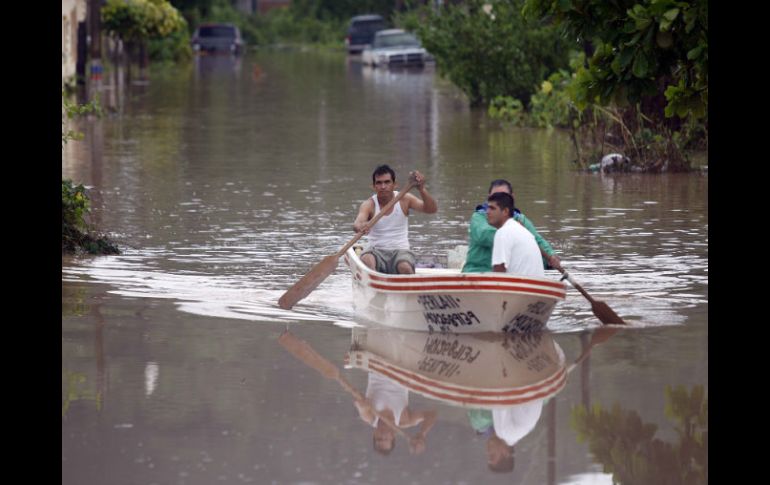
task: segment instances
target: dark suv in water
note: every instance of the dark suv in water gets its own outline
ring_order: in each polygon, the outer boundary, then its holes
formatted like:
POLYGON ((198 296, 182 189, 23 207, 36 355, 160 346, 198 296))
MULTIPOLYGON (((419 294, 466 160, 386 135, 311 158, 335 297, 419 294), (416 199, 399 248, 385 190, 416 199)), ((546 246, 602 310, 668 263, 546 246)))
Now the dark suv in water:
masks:
POLYGON ((194 51, 203 53, 214 52, 237 54, 241 54, 243 49, 243 43, 239 29, 235 25, 227 23, 207 23, 198 26, 191 40, 191 44, 194 51))
POLYGON ((348 53, 360 53, 366 47, 371 44, 375 33, 387 27, 384 19, 379 15, 371 14, 369 15, 362 15, 353 17, 350 21, 347 34, 345 41, 347 47, 348 53))

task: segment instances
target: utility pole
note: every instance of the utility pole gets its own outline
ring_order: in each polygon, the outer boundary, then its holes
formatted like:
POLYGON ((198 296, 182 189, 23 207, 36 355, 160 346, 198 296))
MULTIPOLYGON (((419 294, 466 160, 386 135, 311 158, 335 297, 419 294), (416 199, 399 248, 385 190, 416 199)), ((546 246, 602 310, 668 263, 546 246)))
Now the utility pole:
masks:
POLYGON ((102 0, 88 0, 87 16, 88 20, 89 56, 90 69, 89 85, 89 99, 93 100, 99 91, 101 84, 103 69, 102 63, 101 22, 101 10, 102 0))

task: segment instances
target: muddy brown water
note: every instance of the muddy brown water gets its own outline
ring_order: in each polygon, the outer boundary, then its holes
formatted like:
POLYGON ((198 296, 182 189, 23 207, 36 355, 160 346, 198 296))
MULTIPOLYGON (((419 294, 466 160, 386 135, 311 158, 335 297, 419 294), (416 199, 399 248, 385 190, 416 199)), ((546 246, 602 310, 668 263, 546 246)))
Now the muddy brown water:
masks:
MULTIPOLYGON (((468 109, 466 99, 430 67, 421 71, 370 70, 342 54, 284 50, 253 52, 241 58, 201 58, 187 66, 152 70, 149 83, 108 86, 101 99, 114 109, 102 119, 79 122, 86 139, 64 147, 62 175, 92 187, 95 222, 122 244, 122 256, 62 258, 62 482, 69 484, 356 483, 613 483, 602 444, 633 434, 633 426, 580 427, 579 406, 617 407, 626 419, 656 426, 654 437, 674 447, 681 446, 677 420, 665 411, 673 389, 708 389, 708 175, 600 175, 575 172, 569 139, 562 131, 505 128, 468 109), (569 375, 563 388, 544 402, 535 426, 514 445, 514 469, 496 474, 487 468, 487 436, 474 431, 467 410, 410 391, 409 409, 435 411, 438 419, 427 435, 424 453, 414 455, 404 440, 387 457, 373 450, 371 427, 359 418, 349 393, 287 353, 276 340, 287 328, 340 368, 351 345, 352 328, 358 325, 351 310, 350 282, 343 266, 290 313, 276 306, 277 298, 315 263, 350 240, 357 205, 370 194, 371 170, 384 161, 395 167, 399 181, 414 167, 427 175, 429 189, 439 202, 438 214, 411 216, 410 237, 416 251, 434 255, 465 243, 468 219, 493 178, 507 178, 513 182, 516 203, 556 248, 566 268, 596 298, 605 302, 632 324, 599 345, 569 375)), ((586 300, 571 287, 548 323, 568 365, 586 349, 598 325, 586 300)), ((650 464, 652 477, 687 471, 704 474, 709 467, 696 461, 650 464)), ((362 393, 368 384, 366 371, 343 368, 342 373, 362 393)))

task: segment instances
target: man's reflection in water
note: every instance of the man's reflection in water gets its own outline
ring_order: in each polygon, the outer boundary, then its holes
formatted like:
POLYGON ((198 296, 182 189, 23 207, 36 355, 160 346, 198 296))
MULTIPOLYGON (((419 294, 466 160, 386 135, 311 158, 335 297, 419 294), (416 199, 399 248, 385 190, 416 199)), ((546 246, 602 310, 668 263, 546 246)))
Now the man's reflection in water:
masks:
POLYGON ((368 372, 368 381, 365 400, 354 402, 362 420, 373 427, 373 448, 384 455, 390 454, 395 447, 396 439, 396 431, 377 415, 385 417, 402 429, 415 426, 421 424, 418 433, 409 439, 410 453, 417 454, 423 452, 425 448, 425 439, 428 432, 435 423, 437 414, 435 410, 413 410, 408 407, 408 389, 393 380, 373 372, 368 372))
POLYGON ((478 434, 488 438, 486 443, 487 461, 490 470, 501 473, 512 472, 514 467, 514 445, 535 428, 539 419, 544 402, 543 398, 505 408, 492 410, 474 409, 467 412, 471 426, 478 434))

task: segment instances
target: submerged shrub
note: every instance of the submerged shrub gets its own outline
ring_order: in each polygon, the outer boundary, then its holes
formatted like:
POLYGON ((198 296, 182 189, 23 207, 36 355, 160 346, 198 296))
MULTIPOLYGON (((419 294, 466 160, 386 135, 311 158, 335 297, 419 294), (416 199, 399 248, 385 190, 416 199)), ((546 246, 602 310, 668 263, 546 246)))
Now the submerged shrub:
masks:
POLYGON ((81 250, 91 254, 119 254, 120 252, 116 244, 110 241, 106 236, 95 233, 86 221, 86 216, 89 210, 90 200, 82 183, 75 186, 71 180, 66 179, 62 181, 62 252, 76 252, 81 250))
MULTIPOLYGON (((70 179, 62 179, 61 193, 62 199, 62 252, 74 252, 82 250, 92 254, 119 254, 120 252, 116 244, 112 243, 107 237, 95 233, 86 221, 86 217, 90 209, 90 201, 85 188, 82 184, 75 185, 70 179)), ((82 133, 67 129, 67 120, 90 113, 101 114, 101 109, 97 99, 85 105, 73 103, 67 100, 65 93, 62 93, 62 146, 66 145, 71 140, 83 139, 82 133)))
POLYGON ((63 227, 68 226, 77 229, 86 229, 86 224, 84 217, 89 208, 89 199, 86 194, 83 184, 74 185, 72 181, 65 178, 62 182, 62 221, 63 227))
POLYGON ((538 127, 570 127, 578 112, 570 98, 568 90, 572 77, 571 73, 565 70, 561 70, 549 76, 547 80, 542 82, 539 90, 530 98, 530 107, 531 123, 538 127))
POLYGON ((516 124, 522 124, 524 120, 524 107, 521 101, 511 96, 496 96, 491 101, 488 109, 488 113, 491 118, 513 123, 516 124))

